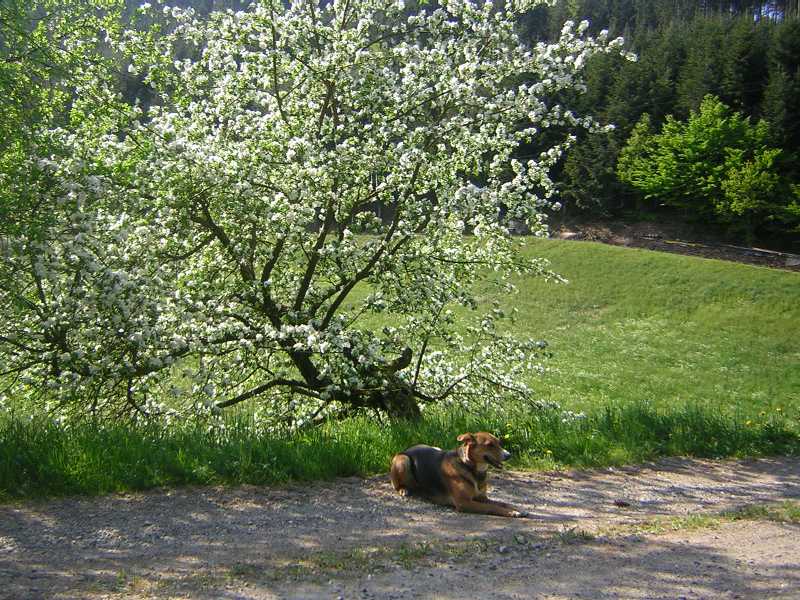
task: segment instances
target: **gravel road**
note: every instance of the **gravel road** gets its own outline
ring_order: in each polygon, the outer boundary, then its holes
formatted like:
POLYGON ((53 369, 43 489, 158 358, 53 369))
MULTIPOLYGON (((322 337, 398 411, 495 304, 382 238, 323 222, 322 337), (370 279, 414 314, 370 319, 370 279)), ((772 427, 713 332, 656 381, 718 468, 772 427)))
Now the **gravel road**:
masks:
POLYGON ((321 598, 587 598, 800 598, 800 525, 753 520, 716 523, 708 527, 641 533, 635 524, 689 515, 713 514, 743 506, 800 499, 800 461, 797 457, 721 462, 676 458, 638 467, 554 473, 498 472, 491 479, 493 497, 518 505, 531 514, 529 519, 508 519, 465 514, 395 495, 386 477, 342 479, 293 487, 187 488, 89 498, 72 498, 0 506, 0 598, 224 598, 228 599, 321 598))

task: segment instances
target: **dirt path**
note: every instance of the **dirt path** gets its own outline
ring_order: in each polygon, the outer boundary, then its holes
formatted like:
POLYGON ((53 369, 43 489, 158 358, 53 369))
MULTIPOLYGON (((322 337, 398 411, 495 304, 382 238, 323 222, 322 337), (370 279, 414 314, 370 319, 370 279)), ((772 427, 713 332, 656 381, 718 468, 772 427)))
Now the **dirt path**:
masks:
POLYGON ((732 462, 675 459, 639 467, 568 473, 498 473, 493 480, 495 497, 521 506, 532 514, 530 519, 506 519, 462 514, 392 494, 386 478, 350 479, 289 488, 185 489, 0 507, 0 598, 448 598, 579 598, 800 598, 800 525, 753 520, 724 522, 708 528, 637 534, 634 524, 663 518, 724 511, 741 506, 800 499, 800 461, 796 457, 732 462))
POLYGON ((553 236, 562 239, 595 241, 613 245, 638 248, 742 263, 791 271, 800 272, 800 254, 726 244, 710 232, 685 223, 667 220, 657 222, 625 222, 621 221, 573 222, 553 227, 553 236))

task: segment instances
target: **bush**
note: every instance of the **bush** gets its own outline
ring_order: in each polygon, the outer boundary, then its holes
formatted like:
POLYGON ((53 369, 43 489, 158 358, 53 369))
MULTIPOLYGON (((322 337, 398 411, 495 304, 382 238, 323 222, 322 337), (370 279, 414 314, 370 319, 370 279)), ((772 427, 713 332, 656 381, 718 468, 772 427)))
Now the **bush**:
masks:
POLYGON ((750 240, 758 229, 768 224, 777 224, 782 227, 791 226, 796 217, 791 211, 791 195, 789 183, 778 171, 783 156, 780 149, 768 147, 769 125, 763 120, 755 124, 738 112, 734 112, 717 98, 709 95, 705 97, 698 112, 692 112, 686 123, 669 116, 659 134, 652 131, 649 116, 645 114, 634 129, 619 158, 617 176, 648 198, 682 209, 703 220, 719 222, 730 226, 732 231, 750 240))

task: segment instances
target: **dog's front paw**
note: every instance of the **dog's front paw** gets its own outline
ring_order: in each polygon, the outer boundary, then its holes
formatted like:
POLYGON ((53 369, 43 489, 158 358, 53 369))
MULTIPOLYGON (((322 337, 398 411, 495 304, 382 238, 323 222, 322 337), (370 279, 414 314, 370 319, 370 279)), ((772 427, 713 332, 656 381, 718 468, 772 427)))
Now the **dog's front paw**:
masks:
POLYGON ((512 510, 509 516, 511 517, 518 518, 529 518, 530 516, 529 512, 518 510, 512 510))

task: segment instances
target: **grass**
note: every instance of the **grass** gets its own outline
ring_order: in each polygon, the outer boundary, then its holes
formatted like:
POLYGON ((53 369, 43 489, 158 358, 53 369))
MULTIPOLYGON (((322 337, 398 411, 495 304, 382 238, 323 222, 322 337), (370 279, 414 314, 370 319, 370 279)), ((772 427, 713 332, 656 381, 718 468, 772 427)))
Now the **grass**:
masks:
POLYGON ((555 468, 565 466, 591 467, 641 462, 667 455, 688 455, 708 457, 800 454, 800 433, 788 419, 773 417, 748 425, 740 419, 696 405, 667 409, 644 404, 602 406, 581 419, 564 419, 559 411, 465 415, 442 409, 430 411, 420 423, 383 425, 370 418, 356 418, 285 436, 267 435, 242 416, 228 418, 224 429, 187 425, 131 427, 121 423, 101 427, 84 423, 67 429, 43 419, 0 421, 0 500, 37 496, 102 493, 191 484, 270 484, 386 472, 392 454, 421 440, 443 447, 454 447, 456 436, 465 431, 486 430, 504 432, 505 446, 515 454, 511 468, 555 468))
MULTIPOLYGON (((384 472, 393 453, 418 441, 451 448, 458 433, 481 428, 501 434, 515 456, 513 468, 593 467, 639 462, 670 455, 714 457, 800 454, 800 274, 729 263, 594 244, 540 240, 530 242, 524 251, 551 259, 553 268, 571 281, 557 286, 533 278, 518 281, 520 293, 513 300, 521 315, 514 327, 519 334, 549 340, 553 355, 548 376, 531 380, 543 399, 559 402, 564 408, 586 412, 585 419, 563 419, 561 413, 533 411, 520 407, 504 407, 478 417, 435 408, 418 424, 383 425, 371 419, 354 419, 291 435, 273 435, 257 429, 244 413, 227 418, 224 429, 184 424, 171 426, 82 425, 64 428, 42 418, 27 420, 0 415, 0 500, 62 494, 91 494, 189 484, 269 484, 384 472)), ((492 301, 487 290, 481 300, 492 301)))
POLYGON ((781 503, 774 504, 770 503, 748 505, 732 510, 719 513, 697 514, 667 518, 659 518, 637 523, 613 526, 602 531, 598 535, 613 537, 623 535, 658 535, 678 531, 693 531, 717 528, 725 524, 741 521, 763 521, 792 524, 800 524, 800 502, 786 501, 781 503))
POLYGON ((790 411, 795 419, 800 413, 800 274, 720 261, 583 242, 540 240, 527 245, 526 253, 551 259, 553 269, 568 279, 568 285, 553 285, 534 278, 518 281, 520 292, 514 301, 522 316, 514 327, 520 334, 548 340, 554 355, 551 375, 534 383, 542 396, 578 411, 613 402, 648 402, 667 407, 690 403, 704 403, 719 409, 758 416, 760 412, 790 411))

